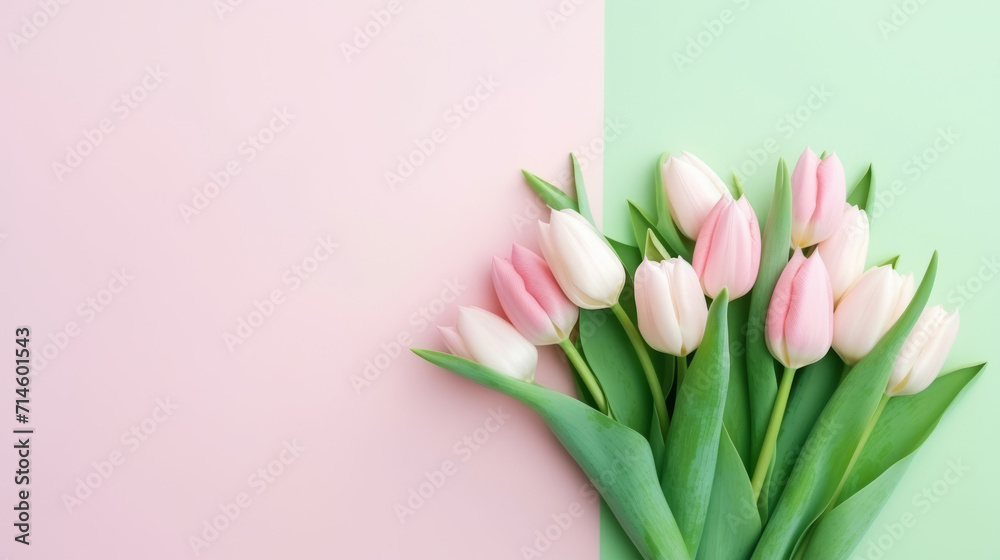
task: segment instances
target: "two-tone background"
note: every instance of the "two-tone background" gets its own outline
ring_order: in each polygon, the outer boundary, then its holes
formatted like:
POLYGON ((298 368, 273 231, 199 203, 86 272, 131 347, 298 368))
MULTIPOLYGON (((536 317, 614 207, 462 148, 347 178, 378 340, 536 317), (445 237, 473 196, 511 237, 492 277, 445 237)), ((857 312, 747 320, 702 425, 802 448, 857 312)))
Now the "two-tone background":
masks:
MULTIPOLYGON (((0 12, 0 124, 3 134, 0 174, 0 347, 10 348, 0 387, 0 559, 110 558, 597 559, 599 511, 582 475, 530 410, 416 360, 409 345, 441 347, 434 326, 451 324, 458 304, 499 309, 489 283, 489 262, 516 241, 536 248, 535 223, 546 212, 520 178, 521 167, 568 187, 568 152, 580 155, 593 204, 604 202, 604 225, 612 236, 628 239, 626 196, 650 207, 653 164, 660 151, 689 149, 724 176, 739 172, 759 213, 765 210, 778 156, 793 161, 805 146, 838 152, 852 182, 873 162, 881 197, 873 217, 872 260, 902 252, 900 269, 921 271, 933 247, 942 252, 934 302, 961 309, 962 329, 949 365, 997 359, 1000 259, 996 170, 1000 49, 993 27, 1000 9, 983 3, 900 0, 816 4, 735 0, 701 3, 577 0, 485 4, 451 1, 377 0, 335 5, 314 1, 207 0, 176 2, 16 0, 0 12), (31 327, 31 546, 14 543, 16 506, 15 327, 31 327)), ((855 558, 993 558, 1000 555, 996 539, 998 380, 989 368, 923 447, 855 558)), ((572 386, 556 353, 544 351, 538 381, 568 391, 572 386)))

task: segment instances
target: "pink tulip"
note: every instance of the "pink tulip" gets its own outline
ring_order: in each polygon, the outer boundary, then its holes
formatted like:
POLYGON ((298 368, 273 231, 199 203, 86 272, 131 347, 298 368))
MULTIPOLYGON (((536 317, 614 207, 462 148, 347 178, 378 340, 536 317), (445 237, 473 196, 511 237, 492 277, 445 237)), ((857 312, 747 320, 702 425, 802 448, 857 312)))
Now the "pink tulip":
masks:
POLYGON ((494 256, 492 273, 493 283, 500 303, 506 315, 521 334, 535 345, 551 345, 566 339, 578 319, 579 309, 565 296, 546 262, 541 257, 521 246, 514 243, 510 261, 494 256))
POLYGON ((735 299, 749 292, 753 286, 758 272, 761 250, 760 230, 756 216, 745 196, 741 196, 739 200, 724 197, 719 200, 708 215, 697 237, 692 264, 701 281, 704 292, 711 297, 715 298, 724 287, 728 288, 729 299, 735 299))
POLYGON ((793 216, 791 233, 792 243, 795 247, 802 248, 814 245, 830 237, 841 224, 846 198, 846 184, 843 166, 834 152, 821 161, 811 149, 806 148, 796 163, 791 179, 793 216))
POLYGON ((798 248, 779 277, 771 297, 766 317, 765 333, 767 346, 772 354, 787 368, 797 369, 821 359, 829 350, 832 344, 834 307, 831 282, 825 266, 818 252, 814 252, 807 260, 798 248))

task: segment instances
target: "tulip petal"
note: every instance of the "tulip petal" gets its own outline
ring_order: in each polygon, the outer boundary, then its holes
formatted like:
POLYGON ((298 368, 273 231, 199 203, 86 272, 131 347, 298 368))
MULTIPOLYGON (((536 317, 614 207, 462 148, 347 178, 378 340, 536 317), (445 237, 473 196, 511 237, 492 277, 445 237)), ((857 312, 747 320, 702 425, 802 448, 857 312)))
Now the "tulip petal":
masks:
POLYGON ((470 352, 473 360, 483 365, 516 378, 528 381, 533 379, 537 361, 537 349, 529 342, 511 325, 499 317, 482 309, 471 307, 460 307, 456 325, 456 329, 470 352))
POLYGON ((788 368, 790 363, 788 351, 785 341, 785 325, 792 299, 792 286, 797 273, 806 260, 801 250, 797 249, 778 278, 771 296, 767 311, 765 322, 765 339, 768 347, 774 357, 788 368))
POLYGON ((804 247, 811 236, 810 225, 812 216, 816 209, 817 189, 817 171, 820 161, 816 154, 808 146, 800 156, 796 163, 791 177, 792 195, 792 243, 797 247, 804 247))
POLYGON ((466 359, 473 360, 472 355, 462 339, 460 335, 454 327, 439 327, 438 328, 448 350, 455 355, 466 359))
POLYGON ((647 343, 656 350, 677 356, 681 354, 682 340, 681 334, 668 276, 661 264, 645 260, 635 276, 635 292, 639 329, 647 343))
POLYGON ((565 338, 557 332, 549 316, 528 290, 524 281, 509 261, 494 256, 492 274, 494 287, 501 305, 507 317, 523 336, 536 345, 545 345, 554 344, 565 338))
POLYGON ((817 361, 828 352, 832 344, 833 326, 833 310, 832 287, 822 259, 818 253, 813 253, 800 268, 793 281, 791 288, 791 301, 784 325, 785 341, 790 362, 789 367, 799 368, 817 361))
POLYGON ((517 244, 513 244, 511 259, 512 265, 524 282, 527 290, 547 314, 557 330, 567 337, 578 319, 579 309, 563 293, 545 260, 533 252, 517 244))
POLYGON ((831 236, 840 225, 846 200, 846 183, 843 166, 836 154, 832 153, 817 164, 816 172, 816 181, 817 187, 815 209, 811 217, 812 232, 811 245, 820 242, 831 236))

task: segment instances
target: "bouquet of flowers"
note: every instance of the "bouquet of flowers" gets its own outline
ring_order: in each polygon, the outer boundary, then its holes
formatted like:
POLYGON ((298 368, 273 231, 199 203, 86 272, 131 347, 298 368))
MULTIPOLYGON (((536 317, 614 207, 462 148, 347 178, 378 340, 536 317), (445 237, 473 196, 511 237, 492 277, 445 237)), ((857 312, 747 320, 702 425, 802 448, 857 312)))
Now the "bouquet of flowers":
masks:
POLYGON ((763 231, 736 174, 728 187, 710 167, 689 152, 659 158, 655 174, 655 213, 628 202, 636 245, 602 236, 592 218, 578 161, 572 156, 576 199, 527 171, 526 181, 552 209, 548 223, 539 222, 538 237, 542 256, 515 244, 509 259, 494 257, 492 279, 507 320, 479 308, 460 308, 456 326, 440 329, 450 353, 415 349, 426 360, 521 401, 540 415, 586 474, 644 559, 843 560, 851 554, 902 476, 910 460, 958 394, 985 367, 984 363, 939 375, 959 329, 958 313, 927 305, 938 263, 934 252, 920 282, 895 270, 898 255, 866 270, 871 220, 866 211, 876 198, 871 166, 848 194, 843 166, 835 154, 818 156, 807 147, 790 174, 783 159, 778 165, 773 195, 763 231), (576 399, 533 382, 538 346, 555 344, 567 354, 578 395, 576 399))

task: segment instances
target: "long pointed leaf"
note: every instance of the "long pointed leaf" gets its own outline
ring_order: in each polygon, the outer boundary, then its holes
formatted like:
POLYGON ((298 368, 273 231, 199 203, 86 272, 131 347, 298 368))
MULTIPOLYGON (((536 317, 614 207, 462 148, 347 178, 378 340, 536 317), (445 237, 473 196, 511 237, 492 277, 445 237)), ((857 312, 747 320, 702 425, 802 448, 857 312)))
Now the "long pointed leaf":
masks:
POLYGON ((730 371, 729 388, 725 403, 724 423, 732 442, 748 472, 753 467, 750 463, 750 409, 746 359, 746 337, 750 297, 741 297, 729 303, 729 312, 728 323, 730 350, 730 371))
POLYGON ((415 353, 429 362, 459 374, 471 380, 521 401, 540 415, 604 498, 632 541, 647 560, 689 559, 684 542, 672 513, 660 490, 649 446, 643 436, 575 399, 532 383, 527 383, 507 376, 466 359, 440 352, 416 349, 415 353))
POLYGON ((710 309, 704 337, 678 390, 674 414, 667 436, 666 455, 662 477, 663 493, 674 509, 677 522, 693 557, 697 552, 710 502, 729 378, 729 351, 727 323, 728 295, 725 288, 713 302, 710 309))
POLYGON ((749 558, 761 533, 761 522, 755 503, 750 479, 724 425, 721 435, 711 499, 701 543, 697 556, 697 560, 745 560, 749 558))
POLYGON ((765 318, 770 298, 778 278, 788 261, 791 233, 791 194, 790 179, 786 163, 781 159, 778 164, 774 193, 762 237, 762 250, 758 276, 751 295, 747 331, 747 373, 750 408, 751 450, 750 464, 756 464, 759 452, 777 393, 777 380, 775 368, 775 361, 766 346, 764 335, 765 318))
POLYGON ((589 221, 596 228, 598 228, 593 216, 589 201, 581 168, 578 160, 575 154, 570 153, 574 177, 574 183, 576 198, 576 202, 579 209, 579 213, 589 221))
POLYGON ((535 175, 522 169, 522 173, 531 188, 538 194, 547 205, 556 210, 568 209, 579 210, 576 201, 557 187, 547 182, 535 175))
POLYGON ((836 560, 849 557, 886 503, 918 449, 934 429, 943 415, 961 392, 980 372, 986 364, 978 364, 945 375, 938 379, 927 389, 915 395, 894 397, 888 403, 846 484, 839 504, 817 522, 803 557, 812 560, 836 560))
POLYGON ((855 206, 867 212, 870 222, 872 218, 871 211, 874 205, 876 194, 876 187, 872 165, 870 165, 866 172, 852 190, 847 198, 847 203, 855 206))
POLYGON ((936 274, 938 255, 934 252, 920 285, 906 310, 868 355, 853 368, 822 412, 806 443, 809 453, 800 455, 783 494, 766 526, 753 557, 757 560, 786 560, 803 533, 829 503, 842 477, 866 426, 874 412, 887 384, 893 364, 904 341, 926 305, 936 274))

